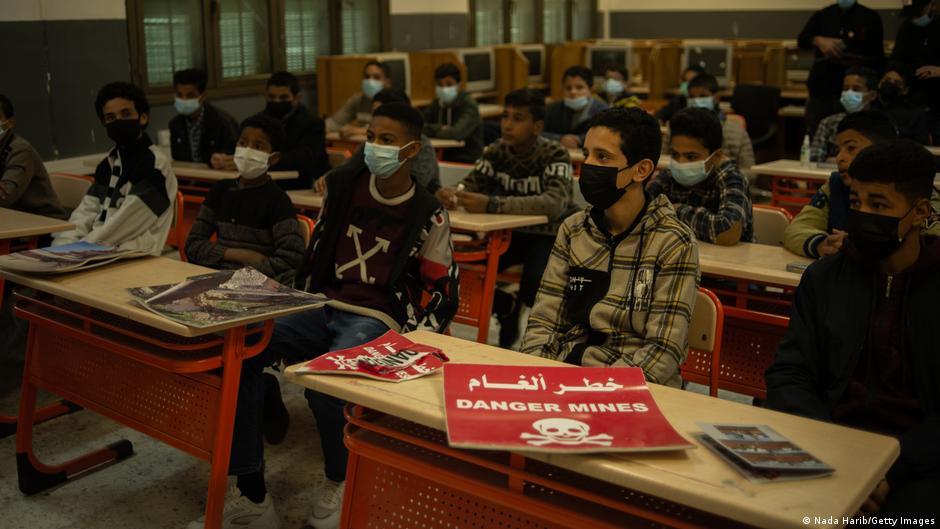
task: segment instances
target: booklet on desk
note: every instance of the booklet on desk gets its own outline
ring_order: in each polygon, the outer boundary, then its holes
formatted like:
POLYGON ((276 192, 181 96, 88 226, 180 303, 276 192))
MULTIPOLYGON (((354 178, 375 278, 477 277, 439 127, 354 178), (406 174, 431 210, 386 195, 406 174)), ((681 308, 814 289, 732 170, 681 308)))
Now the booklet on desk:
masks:
POLYGON ((687 449, 694 446, 675 430, 658 408, 640 368, 582 368, 467 364, 446 364, 444 368, 444 400, 448 439, 452 446, 484 449, 517 450, 568 453, 653 451, 687 449))
POLYGON ((789 481, 827 476, 833 473, 834 469, 797 446, 768 426, 764 425, 697 423, 704 431, 696 436, 698 440, 750 480, 756 482, 789 481))
POLYGON ((330 374, 359 376, 391 382, 399 382, 416 378, 430 374, 440 369, 448 359, 441 350, 427 345, 415 343, 394 331, 390 330, 378 338, 359 346, 327 353, 307 363, 297 370, 298 373, 330 374))
POLYGON ((180 283, 127 289, 131 295, 145 308, 164 317, 191 327, 205 327, 244 320, 287 308, 321 306, 329 300, 324 296, 312 294, 293 289, 283 285, 252 268, 246 267, 238 270, 223 271, 191 277, 180 283))
POLYGON ((51 274, 68 272, 95 267, 107 264, 120 259, 143 256, 143 253, 135 250, 119 250, 112 246, 95 244, 88 242, 82 241, 70 244, 23 251, 7 255, 0 256, 0 268, 17 272, 51 274))

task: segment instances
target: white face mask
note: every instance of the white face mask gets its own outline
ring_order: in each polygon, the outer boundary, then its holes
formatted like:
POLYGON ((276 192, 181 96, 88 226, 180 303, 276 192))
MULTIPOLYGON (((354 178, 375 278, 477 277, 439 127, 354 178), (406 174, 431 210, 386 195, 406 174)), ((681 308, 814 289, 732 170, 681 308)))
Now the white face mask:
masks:
POLYGON ((9 121, 3 121, 5 122, 0 122, 0 136, 2 136, 8 131, 12 129, 8 128, 9 121))
POLYGON ((270 154, 257 150, 245 147, 236 147, 233 159, 236 166, 241 177, 247 179, 255 179, 265 174, 268 170, 270 154))

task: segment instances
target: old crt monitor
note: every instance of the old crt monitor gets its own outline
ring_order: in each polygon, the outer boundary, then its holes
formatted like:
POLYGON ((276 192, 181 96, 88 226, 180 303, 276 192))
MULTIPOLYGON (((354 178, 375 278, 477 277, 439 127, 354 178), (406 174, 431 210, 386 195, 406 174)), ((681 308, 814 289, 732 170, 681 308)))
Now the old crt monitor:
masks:
POLYGON ((732 46, 721 41, 685 41, 683 46, 684 50, 682 68, 683 70, 692 65, 701 66, 708 73, 716 78, 720 86, 728 86, 733 78, 732 63, 732 46))
POLYGON ((369 55, 389 67, 393 87, 404 91, 408 94, 411 95, 410 68, 409 57, 407 53, 400 53, 391 52, 369 55))
POLYGON ((495 89, 495 62, 493 49, 489 47, 481 47, 477 48, 464 48, 453 50, 460 60, 466 67, 466 90, 472 92, 491 91, 495 89))
POLYGON ((538 44, 528 44, 517 46, 518 51, 529 61, 528 82, 531 84, 536 84, 544 82, 545 63, 546 55, 544 45, 538 44))
POLYGON ((603 81, 608 66, 614 64, 625 68, 630 72, 630 60, 632 53, 632 48, 629 42, 616 43, 614 42, 603 42, 593 45, 587 46, 586 51, 587 67, 593 72, 595 79, 595 83, 603 81))

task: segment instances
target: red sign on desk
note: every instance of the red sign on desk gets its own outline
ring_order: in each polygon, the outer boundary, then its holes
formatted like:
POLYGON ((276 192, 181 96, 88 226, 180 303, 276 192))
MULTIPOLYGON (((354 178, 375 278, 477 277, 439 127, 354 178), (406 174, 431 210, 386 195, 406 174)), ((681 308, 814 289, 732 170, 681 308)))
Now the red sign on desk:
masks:
POLYGON ((416 378, 430 374, 441 368, 448 359, 441 350, 427 345, 415 343, 394 331, 390 330, 378 338, 362 345, 346 349, 329 352, 303 365, 297 372, 302 373, 349 375, 359 376, 392 382, 399 382, 416 378))
POLYGON ((661 413, 646 385, 640 368, 581 368, 456 364, 445 364, 444 369, 444 392, 448 438, 451 445, 471 448, 566 452, 606 452, 686 449, 693 446, 674 430, 661 413))

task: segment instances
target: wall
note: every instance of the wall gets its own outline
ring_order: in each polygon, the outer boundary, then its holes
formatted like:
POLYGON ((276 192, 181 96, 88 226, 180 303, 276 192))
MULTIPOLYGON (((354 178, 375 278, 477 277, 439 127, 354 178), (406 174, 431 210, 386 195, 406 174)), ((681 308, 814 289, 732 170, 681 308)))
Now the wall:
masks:
MULTIPOLYGON (((610 38, 752 38, 795 39, 813 12, 834 2, 821 0, 712 0, 706 3, 693 0, 599 0, 598 8, 603 18, 604 35, 610 38)), ((867 0, 860 3, 878 11, 882 17, 886 39, 893 40, 900 23, 897 14, 901 5, 901 0, 867 0)))
POLYGON ((393 49, 401 51, 414 51, 439 48, 466 47, 472 39, 469 30, 469 0, 390 0, 391 45, 393 49))

